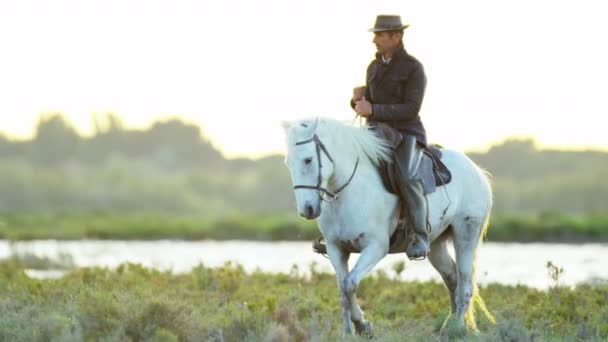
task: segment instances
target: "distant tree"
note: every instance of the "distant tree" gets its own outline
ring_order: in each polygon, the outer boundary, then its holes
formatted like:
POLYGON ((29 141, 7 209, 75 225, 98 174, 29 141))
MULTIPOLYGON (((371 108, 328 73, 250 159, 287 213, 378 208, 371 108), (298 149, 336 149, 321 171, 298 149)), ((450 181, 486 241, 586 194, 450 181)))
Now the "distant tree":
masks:
POLYGON ((491 147, 488 153, 493 153, 499 155, 513 155, 515 156, 529 154, 537 151, 537 145, 536 141, 532 138, 509 138, 502 143, 495 145, 491 147))
POLYGON ((173 118, 168 120, 155 122, 142 136, 143 142, 153 157, 159 162, 166 166, 184 166, 199 165, 203 166, 216 167, 224 161, 221 155, 202 134, 199 125, 186 123, 176 118, 173 118))
POLYGON ((215 168, 224 166, 225 161, 221 154, 202 133, 198 125, 188 123, 176 118, 154 122, 147 130, 131 129, 125 129, 118 115, 108 112, 105 117, 100 119, 96 114, 92 118, 95 129, 95 135, 87 140, 82 154, 83 160, 90 162, 104 161, 112 154, 119 154, 129 159, 150 160, 163 167, 183 167, 198 166, 215 168))
POLYGON ((518 138, 520 139, 511 138, 500 144, 492 146, 488 152, 484 154, 472 153, 468 156, 490 172, 495 176, 515 176, 526 177, 530 175, 540 161, 537 159, 538 152, 535 141, 531 138, 518 138))
POLYGON ((111 154, 121 154, 125 155, 126 131, 120 118, 116 113, 107 112, 101 118, 95 114, 91 115, 94 128, 94 135, 85 141, 82 147, 80 155, 82 160, 91 163, 100 163, 105 161, 111 154))
POLYGON ((1 133, 0 134, 0 157, 6 157, 10 155, 12 146, 11 142, 1 133))
POLYGON ((124 130, 124 125, 122 121, 118 115, 112 112, 108 112, 104 114, 102 119, 99 118, 96 113, 92 114, 92 119, 95 130, 95 135, 101 135, 106 134, 112 132, 118 132, 124 130))
POLYGON ((21 158, 24 156, 25 146, 29 143, 26 141, 19 141, 10 139, 5 136, 0 132, 0 158, 21 158))
POLYGON ((65 120, 61 113, 52 113, 40 116, 37 123, 35 136, 30 145, 30 157, 36 162, 46 164, 56 164, 71 158, 75 158, 75 155, 78 149, 81 138, 72 125, 65 120))

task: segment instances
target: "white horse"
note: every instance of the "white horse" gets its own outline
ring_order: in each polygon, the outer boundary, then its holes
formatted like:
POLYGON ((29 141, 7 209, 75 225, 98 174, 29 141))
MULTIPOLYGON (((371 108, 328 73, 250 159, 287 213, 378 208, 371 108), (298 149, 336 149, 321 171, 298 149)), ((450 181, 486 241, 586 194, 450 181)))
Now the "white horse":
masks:
MULTIPOLYGON (((390 151, 384 142, 366 127, 349 126, 334 120, 318 118, 282 124, 286 130, 287 150, 285 162, 290 171, 295 190, 298 214, 307 219, 316 219, 320 230, 327 244, 327 254, 336 273, 343 319, 344 333, 352 333, 350 322, 354 323, 356 334, 372 335, 371 324, 366 320, 357 302, 355 292, 360 281, 389 251, 389 238, 396 228, 399 214, 398 198, 385 190, 377 168, 379 161, 390 159, 390 151), (349 253, 340 246, 349 245, 360 251, 360 256, 352 269, 348 270, 349 253)), ((478 291, 474 276, 477 249, 481 243, 486 230, 492 203, 491 188, 486 174, 462 153, 444 148, 442 160, 452 172, 451 182, 428 196, 431 247, 428 259, 442 277, 450 293, 452 314, 444 322, 461 334, 466 328, 477 330, 471 301, 475 302, 493 323, 493 318, 486 309, 478 291), (447 241, 453 240, 456 263, 448 252, 447 241)))

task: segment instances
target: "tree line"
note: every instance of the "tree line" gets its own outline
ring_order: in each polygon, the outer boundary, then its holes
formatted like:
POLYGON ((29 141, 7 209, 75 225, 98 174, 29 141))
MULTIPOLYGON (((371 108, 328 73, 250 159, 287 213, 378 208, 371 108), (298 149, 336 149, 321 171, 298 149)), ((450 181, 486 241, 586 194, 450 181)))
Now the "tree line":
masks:
POLYGON ((101 164, 114 155, 119 155, 129 159, 142 159, 155 160, 159 165, 170 166, 185 166, 198 165, 215 166, 223 161, 221 154, 202 133, 200 127, 175 118, 153 123, 147 130, 126 129, 118 116, 110 113, 101 118, 93 117, 95 130, 91 137, 83 137, 76 130, 60 113, 51 113, 40 117, 36 125, 34 137, 26 140, 10 140, 0 133, 0 158, 20 158, 37 165, 57 165, 69 161, 75 161, 91 164, 101 164))
MULTIPOLYGON (((118 115, 110 114, 94 120, 94 133, 90 136, 83 136, 59 113, 41 116, 31 139, 20 140, 8 139, 0 133, 0 212, 66 212, 95 211, 125 213, 140 212, 222 215, 232 213, 270 213, 293 214, 295 206, 289 173, 282 162, 283 157, 278 155, 257 160, 224 158, 198 126, 176 118, 155 122, 147 129, 125 128, 118 115)), ((511 139, 495 145, 483 153, 466 153, 470 158, 492 174, 494 193, 494 214, 534 214, 552 212, 579 214, 606 215, 605 205, 608 201, 608 153, 600 151, 540 150, 532 139, 511 139)))

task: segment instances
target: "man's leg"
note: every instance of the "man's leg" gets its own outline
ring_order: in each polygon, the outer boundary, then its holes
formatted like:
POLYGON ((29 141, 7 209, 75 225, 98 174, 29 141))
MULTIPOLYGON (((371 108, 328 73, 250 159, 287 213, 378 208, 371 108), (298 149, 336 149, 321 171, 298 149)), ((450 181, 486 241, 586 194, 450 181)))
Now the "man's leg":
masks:
POLYGON ((414 237, 411 244, 407 247, 407 254, 410 259, 418 259, 426 257, 429 247, 426 217, 427 215, 427 208, 426 201, 424 196, 422 182, 417 175, 418 166, 419 166, 423 151, 418 145, 415 137, 410 135, 404 135, 404 139, 395 152, 395 166, 399 174, 398 183, 401 195, 401 208, 405 215, 406 219, 409 219, 414 233, 414 237))

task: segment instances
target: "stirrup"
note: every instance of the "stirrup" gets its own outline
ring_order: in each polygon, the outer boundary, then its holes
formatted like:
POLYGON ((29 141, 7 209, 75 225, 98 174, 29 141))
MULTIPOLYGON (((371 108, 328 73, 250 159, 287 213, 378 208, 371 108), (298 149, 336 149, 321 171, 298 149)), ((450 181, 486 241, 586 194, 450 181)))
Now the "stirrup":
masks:
POLYGON ((313 241, 312 246, 313 252, 324 255, 327 254, 326 244, 324 242, 324 238, 322 235, 313 241))
POLYGON ((407 253, 414 244, 416 240, 422 240, 417 236, 415 236, 414 239, 406 249, 406 255, 408 256, 409 260, 418 261, 426 259, 430 251, 430 247, 428 241, 426 244, 426 249, 423 255, 418 256, 414 257, 409 257, 411 256, 407 253))
MULTIPOLYGON (((412 261, 421 261, 426 259, 428 255, 428 251, 426 254, 425 252, 425 255, 417 257, 409 257, 408 255, 408 259, 412 261)), ((406 254, 407 256, 407 253, 406 254)))
POLYGON ((409 260, 415 261, 419 261, 424 260, 426 259, 430 251, 427 248, 427 251, 425 251, 424 255, 419 256, 415 257, 411 257, 407 254, 407 250, 406 253, 406 254, 409 260))

